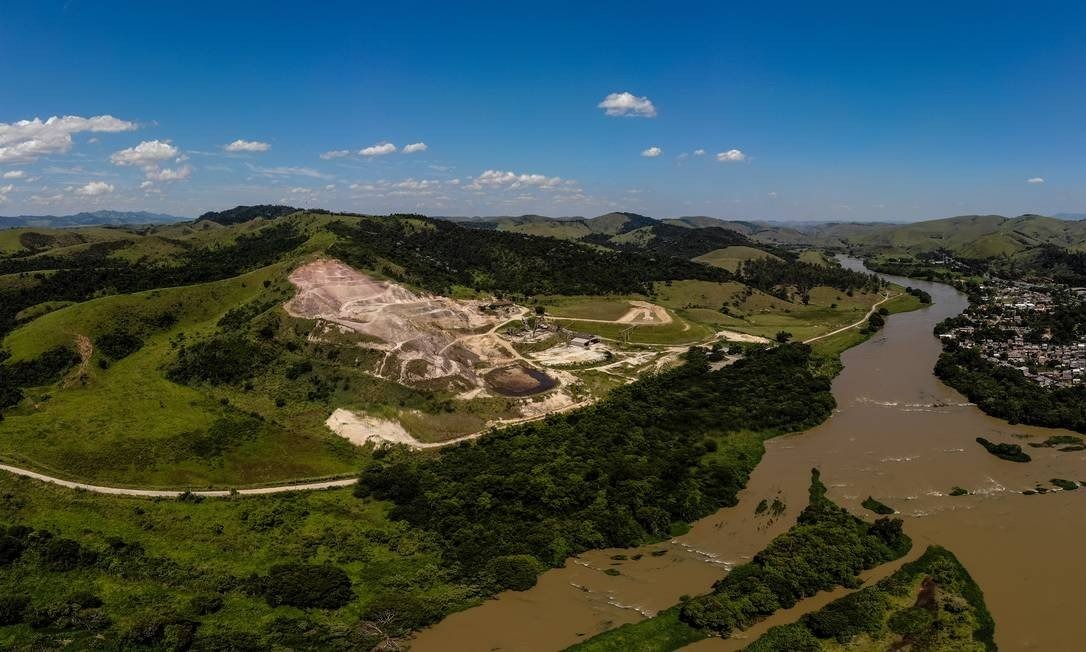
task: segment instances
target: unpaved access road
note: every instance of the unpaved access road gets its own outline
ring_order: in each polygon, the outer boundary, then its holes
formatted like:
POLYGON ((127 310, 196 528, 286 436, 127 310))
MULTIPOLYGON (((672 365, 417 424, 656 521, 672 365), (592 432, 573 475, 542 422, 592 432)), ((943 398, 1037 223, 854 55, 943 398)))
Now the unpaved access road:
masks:
POLYGON ((852 324, 842 327, 830 332, 804 340, 803 343, 806 344, 823 339, 856 327, 863 325, 876 311, 878 306, 893 298, 899 297, 901 293, 892 295, 887 294, 883 299, 873 304, 867 314, 860 320, 852 324))
MULTIPOLYGON (((100 494, 145 497, 162 497, 175 498, 185 493, 185 490, 159 490, 112 487, 95 485, 65 480, 26 469, 0 463, 0 469, 13 474, 55 484, 61 486, 100 494)), ((229 497, 235 490, 237 495, 261 495, 300 491, 306 491, 345 487, 355 484, 357 479, 353 477, 344 479, 328 480, 297 484, 246 488, 234 490, 195 490, 188 492, 193 495, 207 497, 229 497)))

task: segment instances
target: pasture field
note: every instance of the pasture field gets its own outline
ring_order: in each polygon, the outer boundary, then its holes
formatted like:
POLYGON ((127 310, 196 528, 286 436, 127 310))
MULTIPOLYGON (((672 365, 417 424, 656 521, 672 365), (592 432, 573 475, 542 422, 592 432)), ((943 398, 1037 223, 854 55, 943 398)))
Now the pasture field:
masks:
POLYGON ((715 250, 694 258, 693 260, 725 269, 735 273, 744 261, 768 258, 780 259, 776 256, 763 250, 747 246, 736 245, 715 250))
POLYGON ((547 314, 557 317, 580 319, 595 319, 609 321, 617 320, 628 312, 631 307, 629 301, 640 297, 571 296, 567 297, 559 296, 538 297, 539 304, 545 307, 547 314))

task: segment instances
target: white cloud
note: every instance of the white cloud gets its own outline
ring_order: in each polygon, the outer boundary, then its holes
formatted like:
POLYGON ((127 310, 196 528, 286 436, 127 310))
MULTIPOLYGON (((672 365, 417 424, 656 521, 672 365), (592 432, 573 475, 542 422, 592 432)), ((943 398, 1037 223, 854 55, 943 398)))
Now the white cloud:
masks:
POLYGON ((605 110, 605 114, 611 116, 640 117, 654 118, 657 113, 654 105, 646 96, 638 97, 628 92, 611 93, 596 106, 605 110))
POLYGON ((64 196, 60 193, 47 196, 37 195, 33 195, 29 198, 31 202, 37 204, 52 204, 59 203, 64 200, 64 196))
POLYGON ((549 177, 539 174, 519 174, 509 171, 487 170, 473 179, 472 183, 466 187, 475 190, 486 188, 494 188, 515 189, 523 187, 553 188, 560 185, 563 180, 559 177, 549 177))
POLYGON ((383 142, 367 147, 359 151, 359 155, 369 157, 381 156, 397 152, 397 148, 393 143, 383 142))
POLYGON ((154 185, 152 181, 148 180, 141 182, 140 187, 142 189, 146 189, 150 188, 154 185))
POLYGON ((98 196, 114 192, 114 186, 110 184, 100 181, 91 181, 75 190, 76 194, 89 197, 98 196))
POLYGON ((767 196, 774 198, 777 196, 777 192, 775 191, 771 191, 767 193, 767 196))
POLYGON ((733 149, 716 154, 716 160, 720 162, 741 162, 747 160, 747 155, 739 149, 733 149))
POLYGON ((20 179, 25 177, 25 172, 21 170, 14 170, 6 172, 2 175, 2 178, 7 179, 20 179))
POLYGON ((296 176, 300 176, 323 179, 332 178, 312 168, 283 166, 273 167, 261 167, 248 164, 249 169, 263 177, 296 176))
POLYGON ((326 191, 331 191, 336 189, 336 185, 334 184, 328 184, 324 187, 326 191))
POLYGON ((406 145, 402 150, 403 154, 408 154, 425 151, 429 148, 425 142, 418 142, 406 145))
POLYGON ((703 156, 707 153, 705 149, 698 148, 700 149, 695 149, 693 153, 695 157, 696 156, 703 156))
POLYGON ((116 132, 133 130, 137 128, 134 123, 118 119, 108 115, 86 118, 77 116, 51 117, 44 121, 37 118, 9 123, 0 123, 0 163, 31 162, 43 155, 68 152, 73 144, 72 134, 84 132, 116 132))
POLYGON ((1027 183, 1032 184, 1043 184, 1045 183, 1045 179, 1040 177, 1035 177, 1027 179, 1027 183))
POLYGON ((324 160, 347 157, 351 153, 347 150, 331 150, 320 154, 320 158, 324 160))
POLYGON ((685 152, 681 152, 676 158, 678 160, 685 160, 689 158, 689 154, 685 152))
POLYGON ((661 148, 654 146, 649 148, 642 151, 640 156, 647 157, 656 157, 660 156, 663 152, 661 148))
POLYGON ((154 181, 176 181, 188 179, 191 173, 191 166, 184 165, 173 169, 166 168, 160 169, 156 167, 150 167, 145 170, 147 179, 154 181))
POLYGON ((156 165, 166 160, 176 157, 179 152, 178 148, 172 145, 167 141, 153 140, 151 141, 143 141, 136 146, 115 152, 110 159, 114 165, 130 165, 143 167, 156 165))
POLYGON ((224 146, 225 151, 234 153, 239 152, 263 152, 268 151, 272 146, 268 143, 260 141, 249 141, 238 139, 224 146))

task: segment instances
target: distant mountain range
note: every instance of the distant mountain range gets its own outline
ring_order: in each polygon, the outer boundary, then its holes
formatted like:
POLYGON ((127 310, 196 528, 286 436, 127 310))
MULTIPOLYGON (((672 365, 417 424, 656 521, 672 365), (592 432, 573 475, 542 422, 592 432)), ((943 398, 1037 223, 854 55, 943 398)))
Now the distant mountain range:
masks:
POLYGON ((143 211, 122 211, 101 210, 92 212, 81 212, 76 214, 59 216, 49 215, 40 215, 0 216, 0 229, 33 227, 42 228, 61 228, 85 226, 147 224, 165 224, 186 221, 190 218, 143 211))

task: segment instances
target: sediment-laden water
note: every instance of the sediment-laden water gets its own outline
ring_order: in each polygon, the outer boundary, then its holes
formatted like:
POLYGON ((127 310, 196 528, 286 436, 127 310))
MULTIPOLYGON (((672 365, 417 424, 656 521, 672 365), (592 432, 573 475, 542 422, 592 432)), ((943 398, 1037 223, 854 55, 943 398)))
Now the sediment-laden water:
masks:
MULTIPOLYGON (((936 542, 954 551, 980 585, 996 622, 996 642, 1004 650, 1076 650, 1086 638, 1086 619, 1081 618, 1082 587, 1086 585, 1086 568, 1081 552, 1086 536, 1086 489, 1027 496, 1020 493, 1054 478, 1086 481, 1086 453, 1025 447, 1034 460, 1026 465, 999 460, 975 443, 975 437, 1026 444, 1068 431, 1010 425, 986 415, 932 375, 940 349, 932 326, 966 308, 967 298, 946 285, 886 276, 887 280, 927 290, 933 297, 933 306, 889 318, 886 328, 869 341, 843 353, 844 370, 832 383, 838 409, 826 423, 808 431, 771 440, 738 505, 696 522, 689 533, 666 543, 633 549, 594 551, 569 560, 564 568, 546 572, 533 590, 504 593, 476 608, 452 615, 417 636, 411 648, 417 651, 558 650, 601 631, 639 619, 676 603, 682 595, 704 593, 735 564, 743 563, 791 524, 806 501, 810 467, 820 467, 832 499, 866 518, 875 517, 859 505, 869 494, 898 510, 917 548, 936 542), (787 505, 784 514, 775 518, 754 513, 756 503, 776 496, 787 505), (955 485, 969 490, 972 495, 955 497, 947 495, 955 485), (618 577, 604 574, 609 567, 620 570, 618 577)), ((766 625, 788 622, 826 601, 822 595, 770 620, 766 625)), ((698 643, 698 649, 741 649, 743 640, 698 643)), ((859 260, 845 259, 846 266, 861 268, 859 260)))

